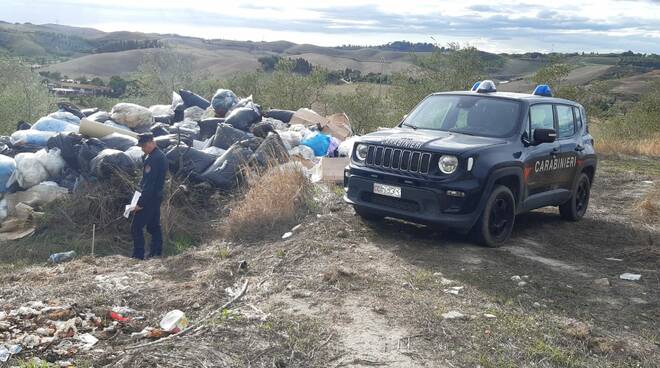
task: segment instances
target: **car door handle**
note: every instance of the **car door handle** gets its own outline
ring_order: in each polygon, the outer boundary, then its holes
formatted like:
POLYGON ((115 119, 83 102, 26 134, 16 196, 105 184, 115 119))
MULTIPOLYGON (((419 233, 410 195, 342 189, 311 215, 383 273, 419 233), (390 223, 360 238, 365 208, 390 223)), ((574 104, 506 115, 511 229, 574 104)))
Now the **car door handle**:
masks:
POLYGON ((577 145, 575 148, 575 151, 580 152, 584 150, 585 148, 585 147, 581 145, 577 145))
POLYGON ((550 154, 552 155, 556 155, 560 152, 560 148, 556 147, 554 147, 551 152, 550 154))

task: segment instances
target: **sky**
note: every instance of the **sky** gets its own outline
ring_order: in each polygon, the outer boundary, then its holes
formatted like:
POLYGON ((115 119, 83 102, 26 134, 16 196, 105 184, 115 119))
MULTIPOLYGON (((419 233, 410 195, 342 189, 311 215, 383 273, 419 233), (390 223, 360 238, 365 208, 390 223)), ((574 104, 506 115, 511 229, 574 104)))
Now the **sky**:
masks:
POLYGON ((132 31, 176 34, 212 39, 267 41, 285 40, 298 43, 308 43, 324 46, 351 45, 377 45, 399 40, 436 43, 440 46, 454 41, 492 52, 614 52, 631 50, 644 53, 660 53, 660 0, 557 0, 545 1, 463 0, 459 1, 427 0, 347 0, 295 1, 252 0, 248 1, 191 0, 1 0, 3 10, 0 19, 9 22, 53 23, 96 28, 105 31, 132 31))

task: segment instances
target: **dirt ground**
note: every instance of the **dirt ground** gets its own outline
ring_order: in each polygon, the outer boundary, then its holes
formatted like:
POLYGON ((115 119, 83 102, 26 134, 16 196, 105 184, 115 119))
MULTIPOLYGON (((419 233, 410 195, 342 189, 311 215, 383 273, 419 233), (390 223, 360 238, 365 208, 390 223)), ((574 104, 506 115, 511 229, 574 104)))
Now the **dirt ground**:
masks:
POLYGON ((43 301, 53 305, 72 305, 77 312, 103 316, 111 306, 127 306, 136 310, 133 319, 112 332, 92 331, 101 340, 92 348, 69 357, 57 356, 49 345, 25 350, 6 364, 16 366, 34 356, 49 361, 70 361, 81 367, 540 367, 657 367, 660 360, 660 225, 658 219, 640 216, 635 206, 660 180, 660 164, 651 160, 626 158, 601 161, 586 218, 577 223, 562 222, 556 209, 548 208, 519 216, 510 244, 495 250, 474 245, 460 236, 393 220, 366 224, 341 202, 339 189, 318 189, 319 212, 310 216, 285 240, 278 238, 253 244, 233 244, 217 240, 174 257, 139 262, 120 256, 84 258, 56 266, 39 265, 17 268, 3 265, 0 274, 0 307, 7 311, 31 301, 43 301), (138 346, 150 340, 129 337, 146 326, 157 326, 162 315, 173 308, 184 311, 195 328, 188 334, 149 346, 138 346), (233 297, 247 280, 247 292, 228 309, 213 313, 233 297), (624 271, 643 275, 638 282, 618 278, 624 271))

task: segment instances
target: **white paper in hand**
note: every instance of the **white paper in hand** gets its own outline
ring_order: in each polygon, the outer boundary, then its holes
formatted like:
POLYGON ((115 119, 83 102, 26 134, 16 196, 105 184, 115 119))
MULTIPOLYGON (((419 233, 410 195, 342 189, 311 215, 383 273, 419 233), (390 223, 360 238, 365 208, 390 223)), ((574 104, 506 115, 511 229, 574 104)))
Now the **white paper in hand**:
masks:
POLYGON ((125 218, 129 218, 130 214, 136 207, 141 195, 141 192, 136 191, 133 196, 131 201, 130 204, 125 206, 124 216, 125 218))

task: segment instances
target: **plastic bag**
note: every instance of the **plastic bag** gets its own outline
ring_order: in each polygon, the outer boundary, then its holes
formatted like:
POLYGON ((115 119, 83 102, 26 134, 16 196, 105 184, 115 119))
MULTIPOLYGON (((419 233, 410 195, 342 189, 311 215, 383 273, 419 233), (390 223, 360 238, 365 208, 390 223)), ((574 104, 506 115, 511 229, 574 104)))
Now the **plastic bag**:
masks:
POLYGON ((16 126, 16 130, 24 130, 31 129, 31 127, 32 125, 22 120, 18 122, 16 126))
POLYGON ((132 159, 125 153, 121 151, 113 149, 105 149, 90 161, 90 171, 99 178, 108 178, 118 171, 129 174, 133 174, 135 170, 135 165, 132 159))
POLYGON ((330 136, 318 132, 313 134, 309 137, 301 141, 301 144, 308 146, 314 150, 315 156, 326 156, 327 152, 330 145, 330 140, 331 140, 330 136))
POLYGON ((0 155, 0 193, 6 192, 8 182, 10 178, 16 169, 16 164, 15 159, 4 155, 0 155))
POLYGON ((84 109, 80 110, 83 115, 83 117, 88 117, 100 111, 100 109, 98 108, 86 108, 88 109, 84 109))
POLYGON ((47 148, 50 149, 59 149, 62 157, 68 166, 77 169, 78 167, 78 155, 83 137, 82 135, 75 133, 60 133, 48 139, 47 148))
POLYGON ((270 109, 264 113, 264 117, 267 117, 276 119, 288 124, 290 121, 294 113, 294 111, 286 110, 270 109))
POLYGON ((149 107, 149 109, 154 116, 165 115, 172 115, 174 114, 174 110, 171 105, 153 105, 149 107))
POLYGON ((219 124, 224 123, 224 119, 220 118, 208 118, 200 121, 198 124, 200 131, 199 135, 200 139, 204 140, 212 136, 216 131, 219 124))
POLYGON ((59 120, 51 117, 42 117, 36 122, 32 125, 31 129, 34 130, 52 132, 78 132, 80 126, 68 122, 63 120, 59 120))
POLYGON ((168 126, 174 123, 174 113, 170 115, 158 115, 154 116, 154 122, 156 123, 160 123, 168 125, 168 126))
POLYGON ((218 125, 212 145, 219 148, 227 150, 231 146, 236 143, 249 138, 250 136, 246 133, 231 126, 227 124, 222 123, 218 125))
POLYGON ((184 110, 184 120, 188 120, 197 121, 201 120, 205 110, 197 106, 192 106, 184 110))
POLYGON ((43 181, 47 180, 49 178, 49 174, 45 167, 39 161, 36 156, 36 153, 20 153, 15 156, 16 169, 8 180, 6 185, 10 186, 16 181, 20 187, 26 189, 38 184, 43 181))
POLYGON ((170 135, 159 136, 154 138, 154 140, 157 145, 161 150, 165 150, 169 147, 177 144, 177 137, 174 135, 170 134, 170 135))
POLYGON ((342 141, 332 136, 330 138, 330 143, 327 151, 325 156, 330 157, 336 157, 338 156, 337 152, 338 148, 342 141))
POLYGON ((89 139, 83 139, 81 143, 80 148, 78 155, 78 166, 82 172, 90 172, 90 164, 91 160, 95 158, 98 154, 106 148, 105 144, 99 139, 95 138, 91 138, 89 139))
POLYGON ((287 150, 278 134, 274 133, 270 133, 263 141, 255 151, 254 155, 258 163, 263 166, 267 165, 274 162, 281 164, 289 161, 289 156, 287 150))
POLYGON ((289 155, 292 156, 297 156, 306 160, 312 161, 315 157, 315 154, 313 150, 309 147, 305 145, 300 145, 295 147, 288 151, 289 155))
POLYGON ((144 152, 143 152, 141 147, 137 146, 133 146, 126 150, 125 152, 131 159, 136 167, 141 167, 143 164, 144 152))
POLYGON ((58 177, 61 175, 62 171, 66 165, 66 163, 62 157, 61 152, 58 148, 54 148, 49 150, 43 149, 38 151, 34 154, 35 159, 46 169, 50 177, 58 177))
POLYGON ((274 132, 275 130, 272 124, 265 122, 261 122, 256 124, 251 127, 251 131, 256 137, 265 138, 267 137, 270 132, 274 132))
POLYGON ((71 124, 79 125, 80 124, 80 120, 81 118, 67 111, 58 111, 48 115, 48 117, 59 120, 67 122, 71 124))
POLYGON ((166 154, 169 164, 170 171, 175 175, 181 177, 187 177, 194 180, 200 180, 198 176, 202 173, 216 160, 217 156, 209 154, 199 150, 183 145, 178 145, 168 150, 166 154))
POLYGON ((39 207, 64 197, 68 194, 68 189, 60 186, 56 182, 50 181, 45 181, 35 185, 23 192, 18 192, 8 200, 8 204, 14 206, 19 203, 23 203, 32 207, 39 207))
POLYGON ((277 119, 270 117, 262 117, 262 122, 271 124, 275 130, 288 130, 289 126, 288 124, 281 121, 277 119))
MULTIPOLYGON (((181 96, 181 95, 176 92, 173 91, 172 94, 172 100, 171 109, 174 111, 176 111, 179 106, 184 106, 184 102, 181 96)), ((185 108, 186 107, 182 108, 185 109, 185 108)))
POLYGON ((79 107, 69 102, 63 101, 57 103, 58 109, 63 112, 67 112, 75 116, 79 119, 83 118, 85 116, 82 112, 79 107))
POLYGON ((95 121, 101 123, 103 123, 111 119, 111 114, 105 111, 99 111, 87 117, 87 119, 95 121))
POLYGON ((117 133, 112 133, 100 139, 107 148, 114 149, 122 151, 125 151, 132 147, 137 145, 138 141, 136 138, 129 136, 117 133))
POLYGON ((355 144, 360 137, 361 136, 353 136, 348 139, 342 142, 339 146, 338 151, 338 155, 341 157, 351 157, 355 144))
POLYGON ((225 118, 225 123, 230 125, 237 129, 248 131, 252 125, 261 121, 261 117, 260 113, 256 108, 252 107, 242 107, 232 110, 231 113, 225 118))
POLYGON ((196 106, 204 110, 210 106, 210 102, 202 97, 188 90, 183 90, 183 89, 178 92, 186 108, 193 107, 191 106, 196 106))
POLYGON ((237 97, 233 91, 224 89, 218 89, 211 100, 211 104, 216 113, 220 117, 224 117, 227 113, 238 101, 237 97))
POLYGON ((243 147, 239 144, 235 144, 226 151, 223 155, 216 159, 210 167, 206 171, 201 174, 201 178, 216 187, 225 190, 229 190, 233 188, 239 183, 240 179, 239 175, 241 166, 248 163, 252 156, 252 152, 248 149, 243 147))
POLYGON ((10 141, 13 146, 24 146, 28 145, 44 147, 46 146, 49 139, 57 134, 57 132, 45 131, 40 131, 31 129, 29 130, 22 130, 14 132, 10 137, 10 141))
POLYGON ((162 123, 156 123, 150 127, 150 130, 154 136, 155 137, 171 134, 170 133, 168 129, 168 126, 162 123))
POLYGON ((217 156, 221 156, 227 151, 223 149, 216 147, 212 146, 210 147, 204 148, 202 151, 209 154, 217 156))
POLYGON ((287 150, 290 150, 297 146, 299 146, 301 141, 302 141, 303 137, 302 133, 297 131, 278 131, 278 132, 287 150))
POLYGON ((142 126, 151 126, 153 122, 153 115, 150 110, 142 106, 130 103, 119 103, 114 106, 111 111, 111 117, 113 121, 131 128, 136 128, 142 126))
POLYGON ((245 107, 252 107, 253 102, 253 98, 252 95, 248 96, 248 97, 241 99, 228 110, 230 112, 235 109, 245 107))

